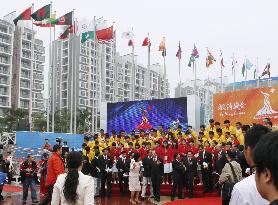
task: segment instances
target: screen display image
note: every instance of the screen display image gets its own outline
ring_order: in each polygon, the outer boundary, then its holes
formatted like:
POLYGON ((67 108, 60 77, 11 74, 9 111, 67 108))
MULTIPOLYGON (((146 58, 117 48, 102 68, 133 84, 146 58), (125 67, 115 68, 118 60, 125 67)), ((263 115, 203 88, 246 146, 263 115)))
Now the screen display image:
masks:
POLYGON ((185 130, 188 122, 187 115, 187 97, 179 98, 158 99, 154 100, 132 101, 128 102, 108 103, 107 106, 107 130, 109 133, 113 130, 119 131, 124 130, 128 133, 132 130, 149 130, 153 128, 158 130, 158 126, 161 124, 166 128, 171 126, 175 129, 179 125, 183 126, 184 131, 185 130))

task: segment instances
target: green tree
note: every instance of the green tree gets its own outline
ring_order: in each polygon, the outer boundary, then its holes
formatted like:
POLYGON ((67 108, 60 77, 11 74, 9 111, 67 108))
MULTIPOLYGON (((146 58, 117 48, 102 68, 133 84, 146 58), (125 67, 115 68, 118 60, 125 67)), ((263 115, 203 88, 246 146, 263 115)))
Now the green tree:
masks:
POLYGON ((33 130, 36 131, 44 131, 46 130, 47 122, 45 114, 41 112, 37 112, 32 114, 33 122, 33 130))
POLYGON ((79 110, 77 118, 77 122, 78 132, 82 134, 83 133, 87 132, 88 131, 91 124, 92 119, 92 115, 91 110, 90 108, 86 107, 86 109, 79 109, 79 110))
POLYGON ((2 122, 2 124, 7 132, 12 132, 18 130, 24 130, 28 129, 28 110, 20 108, 16 109, 12 108, 8 108, 10 109, 5 110, 2 122))
POLYGON ((64 108, 63 109, 55 111, 55 126, 54 131, 60 133, 65 133, 69 132, 70 116, 68 109, 64 108))

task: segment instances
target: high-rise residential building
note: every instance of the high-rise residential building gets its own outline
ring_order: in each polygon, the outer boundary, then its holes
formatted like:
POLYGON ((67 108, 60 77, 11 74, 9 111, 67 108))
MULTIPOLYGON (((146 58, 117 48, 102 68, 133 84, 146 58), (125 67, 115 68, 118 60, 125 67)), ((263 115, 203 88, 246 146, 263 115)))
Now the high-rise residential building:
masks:
POLYGON ((150 74, 149 78, 150 86, 150 96, 148 96, 147 86, 146 82, 148 78, 148 69, 145 67, 137 63, 137 56, 134 56, 134 65, 133 64, 132 54, 121 56, 118 52, 116 55, 117 80, 116 89, 117 89, 116 96, 116 100, 119 101, 144 100, 142 99, 160 99, 169 97, 169 84, 167 79, 164 73, 164 68, 159 64, 154 64, 150 66, 150 74), (134 86, 132 83, 132 73, 133 65, 135 67, 134 82, 134 86))
MULTIPOLYGON (((196 84, 196 94, 200 99, 200 105, 201 103, 200 112, 200 124, 208 124, 210 119, 213 117, 213 95, 214 93, 221 92, 221 84, 219 79, 207 79, 203 80, 197 79, 196 84)), ((187 79, 186 81, 181 84, 181 86, 177 86, 175 89, 175 97, 185 97, 189 95, 194 95, 194 80, 191 80, 187 79)), ((227 76, 226 78, 225 76, 224 81, 224 82, 228 82, 227 76)))
MULTIPOLYGON (((62 40, 58 39, 52 42, 52 53, 50 61, 50 66, 51 72, 49 85, 49 103, 50 111, 55 110, 67 109, 71 115, 71 121, 69 126, 71 131, 75 132, 75 114, 88 107, 90 111, 94 108, 92 118, 94 131, 98 130, 100 125, 99 121, 100 117, 100 106, 101 102, 113 102, 146 99, 146 75, 147 69, 135 63, 134 94, 134 100, 132 96, 132 74, 133 64, 130 55, 120 56, 116 51, 116 43, 115 39, 110 42, 104 43, 100 43, 90 39, 83 43, 80 42, 80 37, 75 34, 71 34, 68 39, 62 40)), ((151 66, 151 73, 150 77, 152 98, 162 98, 169 97, 169 87, 168 80, 164 78, 162 67, 157 64, 151 66)))
POLYGON ((31 108, 32 113, 44 110, 44 99, 43 95, 44 85, 44 78, 43 71, 44 73, 45 53, 45 48, 43 44, 43 41, 35 38, 36 32, 27 26, 23 26, 24 24, 16 26, 14 34, 13 51, 12 76, 12 90, 11 94, 12 98, 11 103, 13 108, 22 108, 30 110, 31 108), (30 101, 32 101, 31 107, 30 105, 30 101))
POLYGON ((13 43, 13 37, 14 31, 13 33, 14 28, 13 24, 3 20, 0 20, 0 116, 3 116, 3 113, 6 109, 11 107, 11 97, 12 67, 12 63, 13 43))

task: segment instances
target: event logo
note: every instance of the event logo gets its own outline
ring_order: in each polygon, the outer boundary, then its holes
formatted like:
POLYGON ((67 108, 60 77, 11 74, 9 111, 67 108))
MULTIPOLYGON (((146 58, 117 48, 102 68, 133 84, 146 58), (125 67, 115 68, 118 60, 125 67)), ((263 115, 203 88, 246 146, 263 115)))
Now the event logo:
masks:
POLYGON ((261 91, 262 96, 263 94, 264 99, 263 103, 263 107, 259 110, 254 118, 255 119, 260 119, 267 116, 272 116, 278 114, 278 112, 272 109, 271 104, 269 99, 271 96, 271 94, 274 94, 275 90, 273 87, 268 94, 268 92, 263 92, 261 91))

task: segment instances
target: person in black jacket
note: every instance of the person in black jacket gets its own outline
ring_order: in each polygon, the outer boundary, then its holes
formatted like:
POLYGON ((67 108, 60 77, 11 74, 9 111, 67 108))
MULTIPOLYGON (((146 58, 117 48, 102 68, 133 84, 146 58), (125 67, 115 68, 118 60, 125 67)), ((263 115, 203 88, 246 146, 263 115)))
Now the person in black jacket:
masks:
POLYGON ((105 183, 107 186, 107 197, 111 197, 112 191, 112 186, 111 182, 112 178, 112 168, 113 164, 112 161, 108 155, 108 148, 104 148, 106 149, 103 149, 103 155, 99 157, 99 162, 98 160, 99 165, 101 182, 101 195, 104 196, 105 196, 105 183))
POLYGON ((93 159, 91 163, 91 168, 90 173, 94 180, 94 186, 95 190, 94 190, 95 192, 94 193, 95 197, 99 197, 100 193, 100 175, 99 160, 100 152, 98 151, 95 152, 95 157, 93 159))
POLYGON ((227 162, 226 153, 222 150, 222 146, 220 145, 218 145, 216 146, 217 154, 216 153, 214 157, 215 161, 215 170, 218 175, 220 175, 222 172, 222 170, 227 162))
POLYGON ((149 182, 150 184, 150 197, 153 197, 153 192, 151 178, 151 168, 152 158, 152 154, 151 150, 147 150, 147 155, 149 155, 142 160, 143 170, 143 174, 142 187, 142 191, 141 196, 143 199, 146 198, 146 189, 149 182))
POLYGON ((91 166, 90 162, 89 161, 89 157, 87 156, 82 156, 83 160, 83 164, 81 172, 86 175, 89 175, 90 174, 91 166))
POLYGON ((131 160, 130 159, 126 157, 126 152, 124 151, 122 151, 120 156, 116 163, 116 168, 118 169, 119 183, 120 193, 123 194, 127 194, 128 192, 128 176, 130 164, 131 160))
POLYGON ((203 145, 200 145, 199 148, 199 156, 200 160, 199 162, 201 166, 201 170, 203 181, 204 189, 204 193, 211 192, 212 192, 213 188, 212 166, 212 154, 203 149, 203 145))
POLYGON ((183 158, 183 163, 185 167, 186 171, 186 183, 188 190, 189 194, 189 198, 192 198, 193 196, 194 179, 197 175, 197 162, 193 155, 193 153, 192 151, 188 151, 187 153, 187 157, 183 158))
POLYGON ((239 145, 238 148, 236 160, 240 165, 242 169, 242 175, 243 177, 247 177, 249 175, 246 173, 246 169, 250 167, 249 166, 247 163, 244 153, 244 145, 239 145))
MULTIPOLYGON (((4 155, 0 154, 0 172, 5 173, 7 173, 9 168, 8 167, 7 163, 6 163, 4 159, 3 161, 3 156, 4 155)), ((2 195, 3 185, 4 187, 4 181, 3 184, 0 184, 0 201, 3 201, 4 199, 2 195)))
POLYGON ((160 193, 161 177, 163 176, 164 170, 163 160, 159 157, 157 155, 155 150, 152 150, 152 155, 151 170, 151 177, 152 185, 153 189, 154 199, 156 202, 160 202, 160 193))
POLYGON ((174 156, 174 160, 172 162, 172 170, 173 168, 172 174, 173 184, 171 192, 171 201, 175 201, 174 200, 176 194, 176 190, 178 187, 178 198, 180 199, 184 199, 184 197, 182 195, 182 178, 184 174, 185 170, 185 169, 181 161, 180 160, 180 155, 177 153, 175 153, 174 156))

